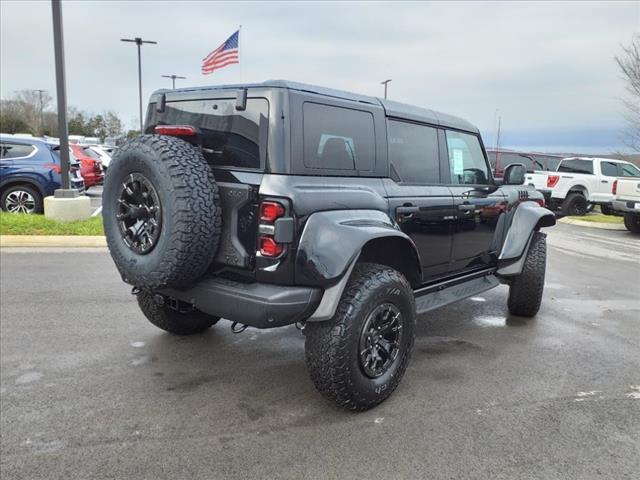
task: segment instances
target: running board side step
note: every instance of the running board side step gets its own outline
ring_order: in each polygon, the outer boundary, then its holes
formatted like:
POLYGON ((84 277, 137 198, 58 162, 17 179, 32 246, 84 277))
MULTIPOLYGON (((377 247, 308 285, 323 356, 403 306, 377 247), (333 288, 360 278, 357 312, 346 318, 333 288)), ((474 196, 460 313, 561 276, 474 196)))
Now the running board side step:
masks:
POLYGON ((415 291, 416 313, 419 315, 483 292, 495 287, 500 284, 495 275, 486 273, 481 276, 476 276, 473 278, 454 283, 448 282, 415 291))

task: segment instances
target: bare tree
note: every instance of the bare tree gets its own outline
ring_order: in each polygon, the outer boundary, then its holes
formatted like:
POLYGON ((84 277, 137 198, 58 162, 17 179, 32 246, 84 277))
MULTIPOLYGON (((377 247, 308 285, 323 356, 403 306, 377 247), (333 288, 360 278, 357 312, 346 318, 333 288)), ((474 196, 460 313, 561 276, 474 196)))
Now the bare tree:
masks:
POLYGON ((623 52, 620 56, 616 56, 615 59, 620 69, 627 84, 626 89, 628 94, 627 98, 623 99, 624 105, 627 111, 625 117, 627 121, 628 125, 624 140, 625 144, 635 151, 640 151, 640 34, 635 34, 633 39, 629 46, 622 46, 623 52))

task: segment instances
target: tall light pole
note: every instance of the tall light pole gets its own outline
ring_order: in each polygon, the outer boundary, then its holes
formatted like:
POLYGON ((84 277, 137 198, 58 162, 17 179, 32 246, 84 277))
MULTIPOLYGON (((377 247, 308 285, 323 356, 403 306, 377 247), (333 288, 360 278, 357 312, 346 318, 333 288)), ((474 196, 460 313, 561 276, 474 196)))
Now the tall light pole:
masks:
POLYGON ((39 132, 38 132, 41 136, 43 133, 43 103, 42 94, 47 91, 46 90, 36 89, 38 90, 34 90, 39 93, 39 97, 40 117, 40 125, 39 132))
POLYGON ((61 0, 52 0, 52 12, 53 22, 54 44, 55 67, 56 73, 56 88, 58 119, 58 131, 60 147, 61 171, 62 191, 58 190, 53 194, 57 197, 64 197, 77 195, 77 191, 70 193, 68 129, 66 114, 67 103, 66 98, 66 88, 63 35, 62 22, 61 0))
POLYGON ((384 85, 384 99, 387 99, 387 91, 388 83, 392 81, 392 79, 388 79, 386 80, 381 82, 382 85, 384 85))
POLYGON ((183 76, 171 75, 162 75, 163 78, 171 78, 172 80, 172 89, 175 89, 175 80, 178 79, 185 79, 187 78, 183 76))
POLYGON ((157 41, 146 41, 139 37, 135 37, 134 39, 121 39, 121 41, 126 42, 132 42, 137 45, 138 61, 139 102, 140 131, 143 134, 143 128, 142 105, 142 97, 141 74, 141 44, 157 44, 157 41))

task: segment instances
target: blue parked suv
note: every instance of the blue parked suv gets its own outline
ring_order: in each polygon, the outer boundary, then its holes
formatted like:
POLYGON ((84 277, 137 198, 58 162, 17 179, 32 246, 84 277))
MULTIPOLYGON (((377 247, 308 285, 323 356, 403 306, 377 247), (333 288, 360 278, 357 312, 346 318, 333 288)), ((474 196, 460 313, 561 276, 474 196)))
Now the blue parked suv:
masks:
MULTIPOLYGON (((43 198, 53 194, 54 190, 61 188, 61 164, 59 154, 59 145, 35 138, 23 138, 3 134, 0 138, 0 208, 4 211, 19 213, 43 213, 43 198)), ((70 187, 84 192, 84 185, 78 162, 70 153, 70 187)))

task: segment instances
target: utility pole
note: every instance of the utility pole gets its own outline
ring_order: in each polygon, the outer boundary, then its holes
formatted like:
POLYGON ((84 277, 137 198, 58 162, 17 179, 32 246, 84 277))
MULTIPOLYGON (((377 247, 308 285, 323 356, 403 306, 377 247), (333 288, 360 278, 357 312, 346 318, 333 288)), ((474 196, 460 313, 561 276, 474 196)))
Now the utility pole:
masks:
POLYGON ((121 39, 121 41, 126 42, 132 42, 137 45, 138 63, 139 104, 140 133, 143 133, 143 127, 142 104, 142 97, 141 74, 141 48, 142 44, 157 44, 157 41, 145 41, 140 37, 136 37, 133 39, 121 39))
POLYGON ((387 91, 388 83, 392 81, 392 79, 388 79, 386 80, 381 82, 382 85, 384 85, 384 99, 387 99, 387 91))
POLYGON ((175 89, 175 80, 178 79, 184 79, 188 78, 183 76, 179 76, 172 74, 174 75, 162 75, 163 78, 171 78, 172 80, 172 89, 176 90, 175 89))
POLYGON ((43 103, 42 94, 47 91, 46 90, 36 89, 35 91, 39 93, 39 97, 40 117, 39 133, 42 137, 43 131, 43 103))

